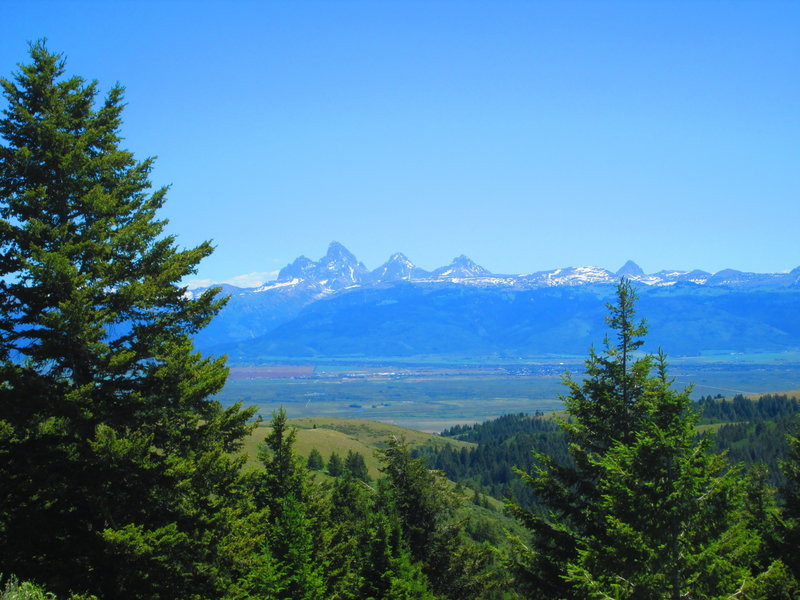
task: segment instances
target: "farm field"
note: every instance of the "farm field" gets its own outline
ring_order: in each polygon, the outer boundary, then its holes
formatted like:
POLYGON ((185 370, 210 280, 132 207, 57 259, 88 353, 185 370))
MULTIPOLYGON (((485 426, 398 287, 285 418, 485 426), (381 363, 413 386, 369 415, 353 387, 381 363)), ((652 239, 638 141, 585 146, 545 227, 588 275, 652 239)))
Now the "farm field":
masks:
MULTIPOLYGON (((217 397, 226 405, 241 399, 247 405, 255 405, 264 419, 282 405, 290 418, 330 417, 368 419, 434 433, 455 424, 481 422, 508 413, 558 410, 563 406, 559 397, 565 390, 561 377, 566 370, 579 378, 583 367, 581 362, 543 362, 534 364, 468 365, 399 365, 352 364, 281 366, 234 368, 226 386, 217 397)), ((759 394, 779 390, 799 389, 800 385, 800 362, 777 361, 753 362, 740 357, 734 362, 713 362, 706 359, 679 359, 671 363, 670 372, 678 389, 693 384, 692 396, 711 395, 759 394)))

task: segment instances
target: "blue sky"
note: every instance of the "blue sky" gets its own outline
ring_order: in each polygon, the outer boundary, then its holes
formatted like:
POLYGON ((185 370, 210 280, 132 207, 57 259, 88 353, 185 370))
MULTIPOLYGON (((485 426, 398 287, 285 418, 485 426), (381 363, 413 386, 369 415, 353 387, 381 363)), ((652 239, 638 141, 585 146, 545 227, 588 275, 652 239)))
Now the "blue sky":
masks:
POLYGON ((46 36, 51 49, 66 53, 70 73, 98 80, 104 90, 117 81, 126 86, 125 145, 140 158, 157 155, 153 183, 172 185, 164 215, 183 246, 212 238, 218 249, 201 267, 197 279, 221 281, 245 274, 274 272, 301 254, 319 259, 332 239, 343 243, 372 269, 400 250, 422 268, 434 269, 462 253, 496 273, 522 273, 565 266, 594 265, 616 270, 630 257, 649 272, 667 269, 785 271, 800 265, 800 2, 756 1, 519 2, 407 1, 251 2, 4 0, 0 9, 0 73, 7 77, 26 58, 27 42, 46 36))

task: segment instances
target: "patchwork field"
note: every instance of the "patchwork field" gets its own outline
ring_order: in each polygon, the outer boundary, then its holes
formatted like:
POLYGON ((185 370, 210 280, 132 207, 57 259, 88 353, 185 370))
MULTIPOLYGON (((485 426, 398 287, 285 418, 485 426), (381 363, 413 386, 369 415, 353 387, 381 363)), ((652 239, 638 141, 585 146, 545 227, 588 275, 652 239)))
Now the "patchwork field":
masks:
MULTIPOLYGON (((559 397, 565 390, 562 380, 563 373, 570 370, 577 379, 583 370, 582 362, 561 360, 527 364, 478 365, 399 365, 352 364, 248 367, 233 369, 229 381, 218 397, 225 405, 241 399, 247 405, 255 405, 265 421, 277 407, 283 406, 290 418, 341 417, 377 421, 434 433, 455 424, 480 422, 508 413, 558 410, 563 406, 559 397)), ((683 359, 672 364, 670 370, 677 388, 693 385, 692 396, 711 395, 759 394, 779 390, 799 389, 800 385, 800 362, 775 360, 756 362, 740 356, 729 362, 716 362, 705 359, 683 359)))

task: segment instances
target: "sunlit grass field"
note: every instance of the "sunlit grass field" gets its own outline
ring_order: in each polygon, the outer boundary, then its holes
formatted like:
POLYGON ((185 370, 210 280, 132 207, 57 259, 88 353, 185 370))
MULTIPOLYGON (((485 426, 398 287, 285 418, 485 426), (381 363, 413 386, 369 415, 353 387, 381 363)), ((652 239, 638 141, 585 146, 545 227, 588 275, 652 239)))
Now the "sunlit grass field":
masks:
MULTIPOLYGON (((371 477, 376 478, 379 474, 378 468, 380 463, 375 454, 376 450, 386 446, 386 441, 391 437, 404 438, 411 448, 422 445, 437 446, 449 444, 457 448, 474 446, 474 444, 442 437, 393 425, 362 419, 343 419, 327 417, 307 417, 289 420, 289 424, 297 429, 295 449, 299 456, 306 458, 314 447, 318 449, 327 463, 332 452, 337 452, 343 459, 349 451, 361 453, 364 457, 371 477)), ((259 446, 270 431, 269 420, 265 420, 246 440, 244 449, 248 457, 248 464, 252 466, 258 465, 257 455, 259 446)))

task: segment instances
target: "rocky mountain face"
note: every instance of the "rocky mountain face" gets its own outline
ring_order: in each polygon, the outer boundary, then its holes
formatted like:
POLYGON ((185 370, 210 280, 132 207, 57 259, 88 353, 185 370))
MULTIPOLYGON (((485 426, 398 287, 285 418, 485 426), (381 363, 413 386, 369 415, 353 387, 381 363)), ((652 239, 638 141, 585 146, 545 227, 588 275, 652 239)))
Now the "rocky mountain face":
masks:
POLYGON ((281 270, 276 281, 280 284, 303 285, 312 286, 332 291, 337 291, 364 282, 369 274, 368 269, 348 250, 342 245, 337 242, 331 242, 326 255, 315 262, 303 256, 298 257, 294 262, 288 265, 281 270))
POLYGON ((432 277, 440 279, 461 279, 481 277, 486 277, 492 275, 489 271, 473 262, 473 261, 464 255, 460 255, 453 260, 451 264, 437 269, 432 272, 432 277))
POLYGON ((428 272, 415 266, 403 253, 396 253, 390 257, 388 261, 371 272, 370 281, 375 283, 386 282, 406 281, 424 278, 430 275, 428 272))
POLYGON ((692 354, 709 351, 749 352, 763 350, 800 349, 800 266, 789 273, 756 274, 727 269, 713 274, 702 271, 662 271, 648 275, 631 260, 614 273, 599 267, 571 267, 520 275, 494 275, 464 255, 431 272, 420 269, 402 253, 393 254, 383 265, 371 271, 340 243, 334 242, 317 262, 302 256, 283 268, 275 281, 248 290, 225 285, 224 294, 231 296, 227 307, 195 340, 200 350, 229 354, 234 362, 255 362, 282 357, 350 357, 431 355, 468 356, 524 356, 553 353, 583 354, 590 343, 599 343, 604 307, 620 277, 629 278, 639 290, 641 315, 646 316, 653 336, 669 353, 692 354))
POLYGON ((614 274, 618 277, 635 278, 640 278, 645 276, 644 271, 636 263, 631 260, 629 260, 614 274))

